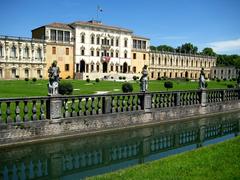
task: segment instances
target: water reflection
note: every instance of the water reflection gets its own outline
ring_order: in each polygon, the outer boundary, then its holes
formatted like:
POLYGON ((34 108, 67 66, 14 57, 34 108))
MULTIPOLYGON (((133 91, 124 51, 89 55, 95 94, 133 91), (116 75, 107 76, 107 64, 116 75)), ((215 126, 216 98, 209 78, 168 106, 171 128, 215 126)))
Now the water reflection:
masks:
POLYGON ((63 141, 30 145, 16 148, 0 150, 0 161, 1 179, 7 180, 12 179, 78 179, 127 167, 131 165, 161 158, 161 157, 202 146, 210 142, 214 144, 214 139, 220 137, 229 137, 225 135, 237 134, 239 131, 239 121, 240 113, 226 114, 218 116, 171 123, 142 128, 133 129, 119 132, 104 134, 98 134, 94 136, 82 137, 77 137, 63 141))

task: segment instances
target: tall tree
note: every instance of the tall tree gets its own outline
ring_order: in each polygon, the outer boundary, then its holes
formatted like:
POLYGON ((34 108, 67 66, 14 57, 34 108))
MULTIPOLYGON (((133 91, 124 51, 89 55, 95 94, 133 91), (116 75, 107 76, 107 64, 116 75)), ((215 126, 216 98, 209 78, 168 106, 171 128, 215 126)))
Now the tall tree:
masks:
POLYGON ((154 51, 157 50, 157 47, 153 46, 150 46, 150 50, 154 51))
POLYGON ((203 49, 201 53, 201 54, 211 56, 216 56, 216 54, 213 50, 212 48, 207 47, 203 49))
POLYGON ((185 53, 189 53, 193 54, 197 53, 198 49, 197 47, 190 43, 186 43, 176 48, 177 53, 178 52, 185 53))

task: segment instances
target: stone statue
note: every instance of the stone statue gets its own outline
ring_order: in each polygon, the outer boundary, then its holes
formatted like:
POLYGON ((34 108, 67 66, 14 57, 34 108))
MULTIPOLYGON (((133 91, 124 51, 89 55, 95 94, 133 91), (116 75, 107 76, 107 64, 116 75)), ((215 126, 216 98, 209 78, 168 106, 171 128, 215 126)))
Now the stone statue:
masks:
POLYGON ((59 75, 60 71, 58 66, 57 68, 57 61, 54 61, 51 66, 48 70, 49 83, 48 84, 48 95, 58 95, 58 91, 59 79, 59 75))
POLYGON ((199 88, 202 89, 206 88, 205 76, 204 69, 205 68, 202 68, 199 79, 199 88))
POLYGON ((142 77, 140 79, 140 91, 142 92, 146 92, 148 88, 148 79, 147 78, 148 74, 147 69, 147 65, 144 65, 143 69, 142 70, 142 77))

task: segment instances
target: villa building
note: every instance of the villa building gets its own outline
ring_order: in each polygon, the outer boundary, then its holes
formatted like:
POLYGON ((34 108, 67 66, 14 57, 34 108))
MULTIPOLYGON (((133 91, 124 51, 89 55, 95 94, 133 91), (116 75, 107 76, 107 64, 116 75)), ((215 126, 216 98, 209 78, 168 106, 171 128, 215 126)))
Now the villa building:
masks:
POLYGON ((45 54, 46 46, 45 41, 37 39, 24 38, 20 37, 0 36, 0 79, 14 79, 35 78, 39 79, 42 78, 46 70, 46 63, 45 54))
POLYGON ((212 67, 211 70, 211 78, 213 79, 217 78, 220 79, 224 79, 229 80, 235 78, 237 78, 237 69, 235 67, 231 66, 229 67, 212 67))
MULTIPOLYGON (((217 74, 216 61, 216 57, 191 54, 167 52, 160 52, 150 51, 150 39, 143 37, 134 35, 132 30, 114 26, 105 25, 98 21, 86 21, 88 22, 77 21, 69 24, 61 23, 53 23, 42 26, 32 30, 32 39, 28 38, 20 38, 0 36, 0 79, 32 78, 34 77, 48 79, 48 69, 55 60, 60 68, 60 77, 64 79, 68 78, 81 79, 89 79, 93 80, 97 78, 112 79, 118 79, 120 76, 130 80, 135 76, 140 77, 143 66, 148 65, 149 78, 154 80, 161 77, 174 78, 181 78, 198 79, 201 69, 204 68, 206 78, 222 76, 221 72, 217 74), (214 66, 215 70, 211 71, 214 66)), ((235 77, 231 74, 236 73, 232 70, 226 70, 229 72, 223 77, 230 78, 235 77)))
POLYGON ((162 77, 173 78, 182 78, 197 79, 199 78, 201 69, 204 68, 205 76, 206 78, 210 78, 210 71, 213 66, 216 66, 216 57, 191 54, 180 53, 164 52, 155 52, 151 51, 150 53, 149 66, 148 68, 149 72, 149 78, 154 80, 155 79, 162 77))
MULTIPOLYGON (((69 25, 61 23, 52 23, 38 28, 32 30, 32 37, 35 38, 44 40, 46 44, 46 50, 45 54, 46 60, 46 67, 49 68, 54 61, 57 61, 58 65, 60 69, 60 74, 61 78, 65 79, 68 78, 74 78, 74 59, 73 55, 74 45, 73 38, 74 40, 73 31, 73 30, 69 25)), ((44 75, 44 79, 48 78, 48 73, 46 68, 44 75)))

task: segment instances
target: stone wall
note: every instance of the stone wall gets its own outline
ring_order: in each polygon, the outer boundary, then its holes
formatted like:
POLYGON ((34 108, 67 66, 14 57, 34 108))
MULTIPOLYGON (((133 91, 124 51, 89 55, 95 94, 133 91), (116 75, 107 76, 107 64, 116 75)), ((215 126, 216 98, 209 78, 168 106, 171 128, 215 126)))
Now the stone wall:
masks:
POLYGON ((13 123, 1 123, 0 128, 0 141, 2 146, 13 143, 22 143, 28 141, 38 141, 42 139, 47 139, 51 138, 73 136, 81 134, 101 132, 106 131, 127 128, 146 125, 149 124, 165 122, 176 120, 179 120, 183 118, 191 118, 215 113, 226 112, 235 110, 239 110, 240 106, 240 101, 236 100, 226 101, 214 103, 200 104, 186 105, 182 105, 170 107, 158 108, 153 108, 148 98, 152 97, 146 94, 144 100, 144 106, 141 110, 135 111, 112 113, 110 111, 104 110, 104 114, 97 114, 89 116, 71 117, 67 117, 58 119, 33 121, 13 123))

